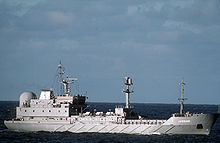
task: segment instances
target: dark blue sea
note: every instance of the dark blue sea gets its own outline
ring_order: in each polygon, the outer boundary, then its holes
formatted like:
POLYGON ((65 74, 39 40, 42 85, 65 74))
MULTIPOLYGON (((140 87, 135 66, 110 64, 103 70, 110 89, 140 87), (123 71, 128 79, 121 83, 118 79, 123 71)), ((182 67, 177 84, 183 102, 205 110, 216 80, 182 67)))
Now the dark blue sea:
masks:
MULTIPOLYGON (((4 120, 9 119, 15 117, 15 109, 17 105, 18 107, 18 102, 11 101, 4 102, 6 101, 0 101, 0 142, 56 142, 60 142, 65 143, 65 142, 88 143, 128 143, 141 142, 139 143, 150 142, 179 142, 177 143, 186 142, 211 142, 209 143, 216 142, 220 143, 220 117, 216 122, 209 136, 187 135, 151 135, 147 136, 139 135, 114 134, 85 133, 77 134, 66 132, 61 133, 47 132, 15 132, 7 130, 3 123, 4 120)), ((171 114, 179 111, 179 105, 175 104, 141 104, 132 104, 134 107, 136 112, 143 115, 147 115, 151 119, 168 119, 171 115, 171 114)), ((185 111, 189 111, 195 113, 215 113, 219 110, 217 105, 201 105, 185 104, 185 111)), ((113 111, 116 105, 122 105, 124 104, 104 103, 88 103, 92 112, 95 108, 97 112, 98 111, 107 111, 110 109, 113 111)))

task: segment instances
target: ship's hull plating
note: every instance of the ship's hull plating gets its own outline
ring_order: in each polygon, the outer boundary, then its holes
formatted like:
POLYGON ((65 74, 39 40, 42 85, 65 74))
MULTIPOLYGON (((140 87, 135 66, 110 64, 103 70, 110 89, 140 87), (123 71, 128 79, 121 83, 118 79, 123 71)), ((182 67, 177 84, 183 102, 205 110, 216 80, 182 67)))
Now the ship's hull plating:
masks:
MULTIPOLYGON (((26 121, 6 121, 4 122, 8 129, 18 131, 41 131, 58 132, 62 132, 67 131, 75 133, 91 132, 106 133, 114 133, 137 134, 147 135, 156 134, 186 134, 209 135, 211 128, 216 120, 218 114, 194 114, 193 116, 187 117, 172 117, 168 119, 168 120, 161 124, 152 123, 148 124, 138 124, 134 123, 130 124, 121 123, 101 122, 103 123, 91 122, 87 122, 79 121, 71 122, 71 120, 61 121, 36 121, 32 120, 26 121)), ((161 120, 154 120, 158 122, 161 120)))

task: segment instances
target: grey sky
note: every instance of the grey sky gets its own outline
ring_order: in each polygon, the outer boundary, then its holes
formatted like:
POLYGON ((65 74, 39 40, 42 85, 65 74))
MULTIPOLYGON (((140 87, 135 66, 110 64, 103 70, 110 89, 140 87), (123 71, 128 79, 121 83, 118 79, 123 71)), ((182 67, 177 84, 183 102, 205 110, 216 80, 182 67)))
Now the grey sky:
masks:
POLYGON ((135 92, 131 98, 131 102, 152 103, 178 103, 177 99, 179 96, 179 83, 183 76, 187 83, 185 96, 189 99, 185 103, 196 103, 219 104, 220 98, 220 11, 220 0, 188 0, 184 1, 172 0, 154 0, 150 1, 140 0, 119 0, 115 1, 105 0, 62 0, 64 1, 56 0, 51 1, 43 0, 0 0, 0 59, 1 65, 0 70, 1 84, 0 88, 1 92, 0 100, 18 100, 20 94, 24 91, 32 91, 39 95, 40 90, 44 88, 53 88, 57 65, 61 59, 69 74, 78 78, 81 92, 88 92, 89 101, 118 102, 125 102, 125 97, 121 92, 122 87, 121 83, 122 77, 128 75, 133 78, 135 92))

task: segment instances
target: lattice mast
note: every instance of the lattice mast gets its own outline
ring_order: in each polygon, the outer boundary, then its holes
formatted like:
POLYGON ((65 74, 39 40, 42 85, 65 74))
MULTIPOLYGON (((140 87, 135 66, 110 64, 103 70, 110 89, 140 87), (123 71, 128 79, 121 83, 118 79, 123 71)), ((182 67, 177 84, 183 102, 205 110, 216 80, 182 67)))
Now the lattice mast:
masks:
MULTIPOLYGON (((63 81, 63 76, 65 72, 64 73, 64 69, 61 63, 61 60, 60 63, 58 65, 58 74, 57 72, 58 79, 58 83, 60 83, 63 81)), ((63 89, 63 85, 61 84, 60 87, 59 95, 62 95, 64 90, 63 89)))
POLYGON ((63 76, 65 72, 64 73, 64 69, 61 63, 61 60, 58 66, 58 78, 59 82, 61 85, 61 92, 65 92, 63 94, 63 96, 70 96, 71 89, 69 85, 70 84, 74 83, 75 80, 77 80, 77 78, 71 78, 67 76, 66 79, 63 79, 63 76))

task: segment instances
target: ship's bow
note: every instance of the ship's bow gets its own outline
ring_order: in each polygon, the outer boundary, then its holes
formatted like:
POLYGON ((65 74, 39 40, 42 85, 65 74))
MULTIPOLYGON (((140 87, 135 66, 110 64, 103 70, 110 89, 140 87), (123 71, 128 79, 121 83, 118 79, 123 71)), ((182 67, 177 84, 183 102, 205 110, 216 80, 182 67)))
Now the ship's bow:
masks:
POLYGON ((216 121, 219 115, 220 114, 193 114, 189 116, 174 116, 168 119, 166 123, 164 125, 172 126, 172 128, 171 129, 166 131, 165 134, 186 134, 203 135, 209 135, 212 127, 216 121))

